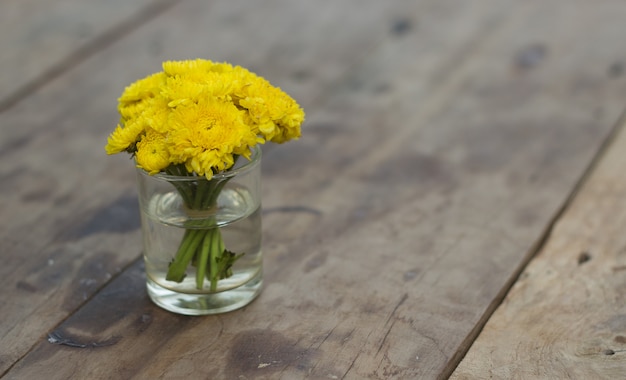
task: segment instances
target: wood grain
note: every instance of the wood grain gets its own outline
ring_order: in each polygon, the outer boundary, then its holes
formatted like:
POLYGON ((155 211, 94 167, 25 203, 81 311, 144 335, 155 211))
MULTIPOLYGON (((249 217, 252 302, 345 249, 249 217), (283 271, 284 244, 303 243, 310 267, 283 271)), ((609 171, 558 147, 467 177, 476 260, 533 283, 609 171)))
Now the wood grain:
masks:
POLYGON ((2 167, 3 185, 2 249, 12 252, 1 275, 3 289, 17 289, 2 299, 10 313, 0 347, 20 346, 1 358, 9 368, 4 378, 173 378, 442 378, 450 374, 506 291, 607 136, 622 109, 626 81, 612 69, 619 61, 625 11, 618 3, 481 1, 369 2, 310 2, 278 1, 263 5, 231 0, 208 2, 198 0, 181 3, 118 43, 107 47, 1 115, 3 124, 18 126, 2 137, 0 148, 22 145, 4 154, 21 168, 2 167), (144 292, 138 233, 132 203, 134 180, 126 158, 105 158, 99 150, 115 119, 114 100, 126 83, 158 69, 160 60, 209 55, 250 67, 294 95, 309 113, 304 137, 296 143, 267 149, 264 160, 264 218, 266 287, 258 300, 240 311, 208 318, 189 318, 166 313, 149 303, 144 292), (68 164, 64 168, 47 166, 40 158, 68 164), (14 224, 5 216, 22 212, 14 224), (26 226, 36 239, 24 239, 26 226), (28 113, 36 105, 42 114, 28 113))
POLYGON ((620 132, 602 159, 554 227, 548 241, 526 269, 472 346, 467 355, 453 374, 452 379, 483 379, 500 378, 515 379, 538 378, 615 379, 624 377, 626 365, 626 240, 623 231, 626 220, 624 209, 626 186, 623 171, 626 159, 623 153, 626 148, 626 119, 622 119, 620 132))
POLYGON ((131 2, 115 0, 99 0, 87 2, 72 0, 8 0, 0 3, 0 44, 4 52, 0 58, 3 69, 0 73, 0 113, 12 106, 105 46, 121 38, 130 31, 155 15, 167 9, 173 2, 169 0, 144 0, 131 2))

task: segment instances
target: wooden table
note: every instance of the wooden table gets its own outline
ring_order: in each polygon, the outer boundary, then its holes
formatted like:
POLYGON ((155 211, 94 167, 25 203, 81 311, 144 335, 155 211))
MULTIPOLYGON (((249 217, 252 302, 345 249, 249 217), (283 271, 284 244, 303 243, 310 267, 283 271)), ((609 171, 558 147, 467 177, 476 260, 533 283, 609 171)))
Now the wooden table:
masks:
POLYGON ((625 119, 620 117, 626 105, 626 3, 619 0, 325 1, 167 0, 5 0, 0 3, 0 254, 0 378, 7 379, 427 379, 431 378, 482 379, 626 378, 626 150, 625 119), (295 97, 308 113, 301 140, 284 146, 265 146, 263 173, 265 284, 261 297, 241 310, 217 316, 187 317, 169 313, 151 304, 145 292, 134 170, 127 157, 106 157, 103 146, 117 121, 116 100, 126 84, 158 70, 163 60, 199 57, 238 64, 257 72, 295 97))

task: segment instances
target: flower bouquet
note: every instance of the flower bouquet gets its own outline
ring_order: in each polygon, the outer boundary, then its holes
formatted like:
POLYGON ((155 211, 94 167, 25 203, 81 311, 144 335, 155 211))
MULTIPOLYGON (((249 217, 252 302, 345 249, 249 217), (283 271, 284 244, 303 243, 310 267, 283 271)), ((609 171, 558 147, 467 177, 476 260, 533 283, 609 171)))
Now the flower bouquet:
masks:
POLYGON ((219 219, 214 211, 220 207, 219 199, 231 178, 228 173, 237 169, 238 162, 251 160, 258 149, 257 145, 267 142, 282 143, 299 137, 305 113, 290 96, 264 79, 239 66, 197 59, 184 61, 167 61, 162 64, 163 71, 138 80, 126 88, 119 99, 118 110, 121 117, 120 123, 109 136, 105 151, 109 154, 128 152, 134 159, 137 167, 143 174, 163 178, 174 187, 181 204, 181 208, 188 216, 176 252, 172 252, 165 277, 168 282, 181 283, 192 268, 195 273, 195 288, 199 291, 207 287, 210 292, 217 291, 219 281, 230 277, 233 273, 233 265, 246 253, 231 251, 222 237, 219 219), (182 177, 189 180, 171 180, 182 177))

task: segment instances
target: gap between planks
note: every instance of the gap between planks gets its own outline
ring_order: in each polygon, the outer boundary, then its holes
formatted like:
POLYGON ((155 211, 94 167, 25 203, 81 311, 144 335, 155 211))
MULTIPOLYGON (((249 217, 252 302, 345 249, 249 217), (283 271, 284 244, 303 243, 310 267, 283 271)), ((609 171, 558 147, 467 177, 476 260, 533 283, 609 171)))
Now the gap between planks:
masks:
POLYGON ((536 242, 523 259, 517 269, 514 270, 509 280, 504 285, 475 326, 460 345, 458 350, 452 357, 438 378, 439 379, 448 379, 459 365, 483 329, 497 309, 502 303, 511 289, 518 280, 531 261, 542 251, 550 236, 554 227, 569 208, 579 192, 613 144, 616 136, 626 128, 626 109, 615 123, 577 182, 561 206, 547 225, 545 229, 536 242))
MULTIPOLYGON (((9 373, 13 368, 13 367, 19 363, 35 349, 37 348, 42 340, 49 340, 51 332, 55 331, 74 315, 74 313, 82 308, 100 294, 100 292, 108 286, 119 277, 124 274, 137 264, 138 261, 143 260, 143 252, 141 252, 138 258, 131 261, 118 272, 112 275, 110 279, 106 282, 105 282, 88 297, 79 304, 63 318, 53 327, 48 331, 45 332, 45 336, 41 336, 38 340, 33 341, 33 345, 18 358, 6 368, 7 369, 0 374, 0 379, 9 373)), ((46 305, 42 305, 42 307, 47 307, 46 305)))
POLYGON ((44 86, 72 69, 101 50, 111 45, 166 11, 179 2, 179 0, 158 0, 146 6, 138 12, 130 17, 113 26, 89 42, 79 47, 68 55, 49 67, 40 74, 26 83, 16 90, 13 94, 9 94, 6 98, 0 100, 0 113, 3 113, 44 86))

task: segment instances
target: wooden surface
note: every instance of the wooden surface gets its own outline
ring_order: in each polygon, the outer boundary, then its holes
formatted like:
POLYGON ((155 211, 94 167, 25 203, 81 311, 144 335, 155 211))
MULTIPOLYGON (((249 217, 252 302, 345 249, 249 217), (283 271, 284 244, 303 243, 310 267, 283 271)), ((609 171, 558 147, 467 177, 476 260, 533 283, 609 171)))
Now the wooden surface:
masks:
POLYGON ((3 379, 73 378, 346 379, 478 378, 583 377, 591 373, 611 379, 626 365, 623 239, 620 234, 626 189, 619 177, 626 155, 621 140, 613 140, 626 102, 625 5, 619 1, 515 1, 511 0, 349 1, 125 1, 7 0, 0 2, 2 61, 0 104, 0 290, 0 373, 3 379), (145 293, 133 167, 126 157, 107 157, 102 146, 117 121, 116 100, 126 84, 160 69, 160 61, 197 57, 229 61, 257 72, 295 97, 308 113, 302 140, 282 146, 266 146, 263 167, 265 286, 260 297, 244 309, 215 317, 182 317, 153 306, 145 293), (603 153, 599 166, 590 164, 603 153))
POLYGON ((623 173, 626 163, 626 119, 623 119, 619 133, 563 214, 555 224, 549 238, 536 257, 526 268, 503 302, 488 322, 464 359, 454 373, 452 379, 494 378, 499 379, 528 378, 621 379, 626 373, 626 237, 623 231, 626 221, 624 202, 626 183, 623 173))

